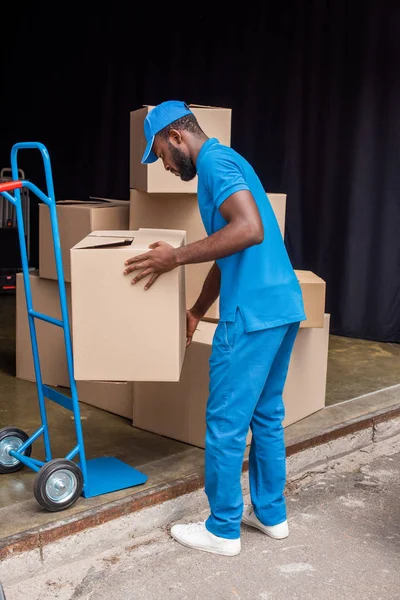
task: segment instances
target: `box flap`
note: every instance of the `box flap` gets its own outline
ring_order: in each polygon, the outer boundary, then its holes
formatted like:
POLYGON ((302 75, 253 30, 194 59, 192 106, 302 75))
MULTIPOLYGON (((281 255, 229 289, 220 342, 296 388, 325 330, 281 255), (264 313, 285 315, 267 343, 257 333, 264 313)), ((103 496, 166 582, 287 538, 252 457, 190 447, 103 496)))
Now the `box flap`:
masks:
POLYGON ((105 248, 129 246, 134 242, 136 232, 128 231, 117 232, 115 231, 105 231, 103 232, 99 231, 97 232, 93 232, 87 236, 72 248, 72 250, 78 249, 101 248, 105 248))
POLYGON ((320 283, 325 283, 325 281, 314 273, 310 271, 299 270, 295 270, 295 273, 300 283, 317 283, 322 284, 320 283))
POLYGON ((150 244, 159 241, 163 241, 175 247, 180 247, 186 243, 186 231, 182 230, 162 229, 140 228, 136 233, 136 240, 138 244, 150 244))
POLYGON ((98 203, 104 206, 114 205, 125 206, 129 203, 129 200, 122 200, 107 198, 98 197, 94 197, 90 196, 89 198, 97 203, 98 203))
MULTIPOLYGON (((230 108, 226 107, 214 106, 210 105, 206 105, 191 103, 190 102, 187 106, 194 108, 214 109, 222 109, 231 110, 230 108)), ((148 108, 152 109, 156 106, 154 105, 143 104, 143 108, 148 108)))
POLYGON ((162 240, 174 247, 179 247, 185 242, 185 232, 177 230, 151 229, 142 229, 138 231, 126 230, 128 231, 94 231, 87 236, 72 248, 72 250, 77 249, 102 248, 113 247, 133 246, 137 249, 148 250, 150 244, 162 240))
POLYGON ((87 208, 102 208, 120 206, 125 206, 130 202, 127 200, 118 200, 103 198, 91 197, 87 200, 59 200, 56 202, 56 206, 69 206, 87 208))
POLYGON ((219 110, 220 109, 231 110, 230 108, 217 106, 208 105, 204 105, 191 103, 187 105, 192 108, 198 108, 211 109, 215 109, 219 110))

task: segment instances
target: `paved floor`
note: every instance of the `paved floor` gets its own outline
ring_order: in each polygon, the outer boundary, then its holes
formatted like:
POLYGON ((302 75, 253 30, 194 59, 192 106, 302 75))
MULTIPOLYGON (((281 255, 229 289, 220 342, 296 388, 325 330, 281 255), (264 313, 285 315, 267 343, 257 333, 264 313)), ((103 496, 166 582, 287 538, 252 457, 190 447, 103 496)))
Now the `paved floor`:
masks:
MULTIPOLYGON (((100 410, 91 406, 80 404, 85 434, 85 444, 88 457, 107 455, 115 456, 146 473, 150 478, 146 485, 85 500, 81 499, 70 509, 62 514, 63 519, 136 493, 148 490, 183 477, 202 474, 204 454, 201 449, 133 428, 129 420, 100 410)), ((382 345, 360 340, 350 340, 332 337, 328 369, 327 404, 336 404, 286 428, 287 444, 326 428, 370 412, 390 406, 399 402, 400 390, 392 390, 378 397, 372 396, 353 403, 338 402, 400 381, 400 346, 382 345)), ((9 425, 20 427, 30 434, 39 426, 39 416, 35 384, 15 379, 15 297, 0 296, 0 428, 9 425)), ((24 469, 11 476, 2 476, 0 490, 0 540, 26 530, 58 521, 58 514, 42 511, 33 496, 32 489, 35 474, 28 469, 24 469)), ((60 457, 69 452, 75 435, 71 413, 49 402, 48 408, 54 453, 60 457)), ((40 459, 44 456, 42 444, 39 440, 34 446, 35 457, 40 459)))
MULTIPOLYGON (((400 435, 359 451, 329 465, 321 466, 320 473, 298 483, 287 499, 291 532, 288 539, 278 542, 265 537, 262 533, 243 526, 242 537, 242 553, 238 557, 226 558, 186 549, 172 540, 167 531, 159 531, 126 547, 97 556, 88 557, 79 562, 73 562, 73 557, 67 557, 65 566, 25 581, 11 582, 5 586, 8 600, 26 600, 29 585, 29 600, 122 600, 236 600, 363 600, 400 600, 399 550, 400 543, 400 435)), ((197 520, 206 515, 195 515, 197 520)))
POLYGON ((328 373, 327 384, 326 407, 369 393, 395 385, 400 383, 400 344, 388 343, 382 343, 336 336, 331 336, 329 346, 328 373))

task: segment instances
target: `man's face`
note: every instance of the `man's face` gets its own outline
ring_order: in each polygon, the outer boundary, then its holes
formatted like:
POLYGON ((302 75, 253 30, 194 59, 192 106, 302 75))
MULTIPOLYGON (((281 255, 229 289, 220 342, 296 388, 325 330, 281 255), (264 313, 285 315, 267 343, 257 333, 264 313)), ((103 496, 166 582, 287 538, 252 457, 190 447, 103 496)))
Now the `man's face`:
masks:
POLYGON ((172 130, 167 140, 163 139, 156 135, 152 150, 163 162, 164 168, 180 178, 184 181, 191 181, 197 174, 196 168, 192 161, 187 147, 181 137, 179 132, 175 132, 175 130, 172 130))

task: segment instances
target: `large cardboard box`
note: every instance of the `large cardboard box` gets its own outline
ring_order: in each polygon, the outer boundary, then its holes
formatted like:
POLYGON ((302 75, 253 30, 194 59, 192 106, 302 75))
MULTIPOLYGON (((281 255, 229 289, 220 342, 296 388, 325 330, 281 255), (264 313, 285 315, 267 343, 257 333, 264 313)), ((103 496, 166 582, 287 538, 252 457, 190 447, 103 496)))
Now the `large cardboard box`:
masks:
MULTIPOLYGON (((201 322, 194 336, 192 344, 187 350, 180 383, 134 383, 133 426, 203 448, 205 444, 205 416, 208 397, 209 373, 209 360, 213 335, 216 328, 215 324, 201 322)), ((284 391, 284 399, 286 414, 283 426, 287 426, 325 407, 325 402, 330 316, 325 314, 323 329, 303 329, 299 331, 292 354, 288 375, 284 391)), ((247 444, 252 439, 248 435, 247 444)))
MULTIPOLYGON (((39 350, 43 383, 48 385, 70 387, 68 373, 63 330, 59 327, 37 319, 35 321, 39 350)), ((16 280, 16 374, 17 378, 32 381, 36 381, 33 362, 25 296, 24 283, 22 273, 18 273, 16 280)), ((56 319, 61 319, 61 312, 58 287, 58 282, 39 278, 38 270, 30 273, 30 282, 33 306, 36 311, 50 316, 56 319)), ((66 283, 66 292, 69 315, 71 317, 71 292, 70 285, 66 283)))
MULTIPOLYGON (((136 229, 149 227, 163 229, 170 229, 186 230, 186 244, 203 239, 207 236, 200 216, 196 194, 151 194, 130 189, 130 229, 136 229)), ((212 266, 212 262, 196 264, 185 266, 186 292, 186 303, 188 310, 192 307, 198 298, 205 280, 212 266)), ((207 313, 208 317, 219 318, 219 303, 217 300, 207 313)))
MULTIPOLYGON (((130 189, 130 218, 129 225, 130 229, 138 229, 142 227, 149 227, 167 229, 171 228, 185 230, 187 235, 186 240, 187 244, 203 239, 207 236, 200 214, 196 194, 151 194, 134 189, 130 189)), ((190 309, 197 299, 213 262, 186 265, 186 294, 187 308, 190 309)), ((267 194, 276 216, 283 237, 284 236, 286 201, 286 194, 267 194)), ((206 318, 219 319, 219 301, 216 301, 210 308, 206 315, 206 318)))
MULTIPOLYGON (((209 361, 213 336, 216 328, 215 324, 201 322, 194 336, 192 344, 187 350, 180 380, 176 383, 134 383, 133 391, 133 426, 196 446, 204 448, 205 438, 205 415, 209 384, 209 361)), ((250 443, 251 437, 249 433, 247 443, 250 443)))
MULTIPOLYGON (((161 160, 149 165, 140 164, 147 143, 144 134, 144 119, 155 106, 145 106, 140 109, 131 112, 130 117, 130 187, 142 191, 154 193, 197 193, 197 176, 191 182, 184 182, 179 178, 166 171, 161 160)), ((215 137, 224 145, 230 146, 231 134, 231 109, 225 108, 208 107, 190 104, 190 108, 198 120, 200 126, 208 137, 215 137)))
POLYGON ((132 420, 133 400, 133 385, 131 382, 81 381, 77 381, 77 388, 79 401, 84 403, 132 420))
MULTIPOLYGON (((91 232, 95 230, 126 230, 129 226, 129 201, 98 199, 93 201, 66 200, 57 202, 57 213, 65 281, 71 282, 70 267, 70 249, 91 232)), ((39 271, 40 277, 50 279, 57 279, 50 219, 47 205, 40 203, 39 208, 39 271)))
POLYGON ((325 281, 312 272, 308 271, 296 270, 295 272, 301 286, 305 311, 306 315, 306 320, 301 322, 300 328, 324 328, 325 299, 326 297, 326 285, 325 281))
POLYGON ((148 252, 150 243, 162 240, 177 248, 185 243, 185 231, 142 229, 138 231, 107 231, 93 232, 76 245, 71 252, 73 344, 74 350, 74 370, 76 380, 99 381, 179 381, 186 343, 186 311, 184 269, 180 267, 162 275, 148 291, 144 290, 144 280, 135 285, 130 284, 135 274, 124 275, 125 261, 132 257, 148 252))

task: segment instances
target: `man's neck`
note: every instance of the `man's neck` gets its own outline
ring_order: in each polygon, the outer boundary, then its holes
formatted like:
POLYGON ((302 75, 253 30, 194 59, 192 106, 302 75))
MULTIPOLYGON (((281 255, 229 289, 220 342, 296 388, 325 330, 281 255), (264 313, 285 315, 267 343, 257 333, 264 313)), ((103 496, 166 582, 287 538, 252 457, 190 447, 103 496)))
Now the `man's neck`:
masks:
POLYGON ((198 137, 193 137, 191 141, 190 152, 190 156, 193 163, 196 166, 198 156, 205 142, 206 142, 210 139, 205 135, 204 136, 198 137))

